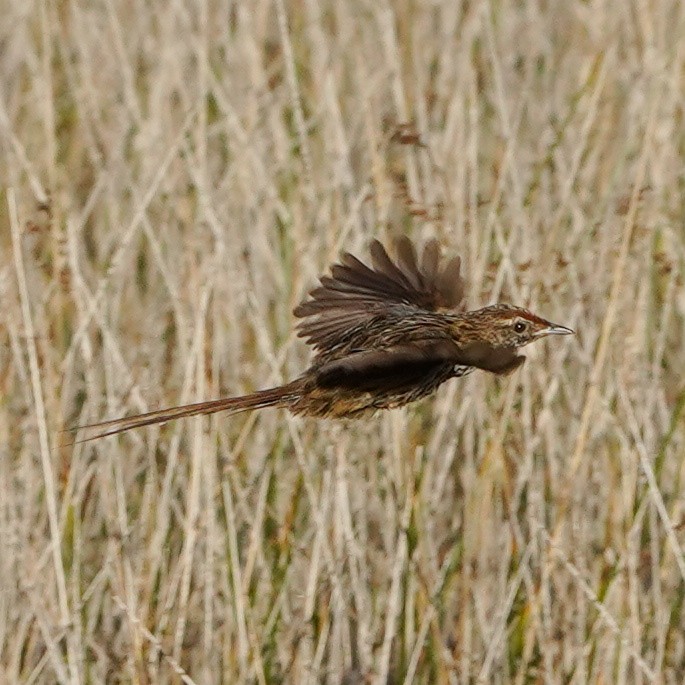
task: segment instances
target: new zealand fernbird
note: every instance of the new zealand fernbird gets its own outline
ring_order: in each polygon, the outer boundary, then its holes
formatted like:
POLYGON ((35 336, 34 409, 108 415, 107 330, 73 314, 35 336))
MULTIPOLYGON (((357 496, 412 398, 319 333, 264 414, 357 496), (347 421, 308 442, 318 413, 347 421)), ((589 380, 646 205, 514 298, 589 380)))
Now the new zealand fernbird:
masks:
POLYGON ((545 336, 573 334, 571 329, 546 320, 523 308, 501 303, 470 311, 463 310, 464 285, 457 256, 441 266, 438 243, 433 239, 425 245, 420 261, 410 240, 404 236, 396 241, 394 262, 382 244, 375 239, 370 246, 372 267, 347 252, 293 312, 301 320, 296 331, 315 351, 310 367, 297 379, 280 386, 245 395, 174 407, 70 429, 87 431, 81 439, 90 440, 183 417, 226 411, 234 413, 267 407, 282 407, 298 415, 326 418, 353 418, 374 410, 399 407, 432 394, 443 382, 479 369, 500 375, 512 373, 526 360, 516 350, 545 336))

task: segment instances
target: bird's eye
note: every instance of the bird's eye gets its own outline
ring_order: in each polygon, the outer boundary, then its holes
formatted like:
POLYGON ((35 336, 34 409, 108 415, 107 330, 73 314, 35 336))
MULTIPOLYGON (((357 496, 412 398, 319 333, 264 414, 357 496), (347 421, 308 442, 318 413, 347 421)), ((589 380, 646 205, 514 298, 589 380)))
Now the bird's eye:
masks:
POLYGON ((527 327, 526 323, 521 321, 517 321, 514 325, 514 329, 516 333, 521 333, 525 331, 527 327))

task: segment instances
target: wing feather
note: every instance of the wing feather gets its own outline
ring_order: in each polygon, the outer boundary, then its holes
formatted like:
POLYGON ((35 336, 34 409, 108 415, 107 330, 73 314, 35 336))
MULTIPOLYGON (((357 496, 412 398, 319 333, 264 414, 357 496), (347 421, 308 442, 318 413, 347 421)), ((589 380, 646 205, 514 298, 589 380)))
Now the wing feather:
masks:
POLYGON ((457 256, 441 267, 437 240, 426 242, 420 262, 413 244, 407 237, 401 237, 395 243, 396 262, 392 260, 381 243, 375 239, 370 245, 371 267, 349 253, 344 253, 339 262, 331 267, 330 274, 321 277, 319 286, 310 291, 308 298, 294 308, 294 316, 304 319, 297 328, 298 335, 319 351, 328 349, 350 328, 370 321, 390 304, 404 304, 430 311, 459 308, 464 298, 465 285, 460 273, 461 261, 457 256))
POLYGON ((427 340, 408 344, 402 344, 382 349, 353 352, 342 357, 322 364, 316 372, 317 384, 322 387, 351 387, 357 390, 374 391, 381 389, 387 391, 413 385, 417 379, 424 378, 430 369, 452 364, 458 353, 456 346, 449 340, 427 340))
POLYGON ((408 291, 412 289, 411 283, 405 276, 401 270, 390 258, 384 246, 377 240, 372 240, 370 247, 370 253, 373 266, 376 271, 385 275, 390 279, 408 291))
POLYGON ((422 255, 421 270, 427 283, 431 283, 435 282, 438 274, 440 251, 438 242, 434 239, 430 239, 426 244, 422 255))
POLYGON ((465 293, 465 284, 460 275, 461 263, 461 257, 455 256, 448 262, 440 272, 435 279, 435 289, 439 294, 443 301, 451 303, 458 303, 463 300, 465 293))

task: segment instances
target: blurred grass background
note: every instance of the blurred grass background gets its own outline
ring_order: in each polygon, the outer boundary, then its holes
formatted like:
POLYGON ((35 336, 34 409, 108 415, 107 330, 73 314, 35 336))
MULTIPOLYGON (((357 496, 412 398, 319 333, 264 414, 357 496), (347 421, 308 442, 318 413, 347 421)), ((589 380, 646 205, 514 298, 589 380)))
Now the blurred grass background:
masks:
POLYGON ((31 683, 682 683, 685 678, 685 418, 685 221, 685 8, 680 0, 448 1, 8 0, 0 18, 0 542, 0 681, 31 683), (524 368, 504 381, 481 373, 447 384, 434 400, 348 424, 300 420, 273 409, 251 416, 199 418, 73 447, 59 446, 63 426, 266 387, 297 376, 310 356, 293 334, 291 309, 343 248, 365 257, 369 239, 404 233, 421 241, 433 236, 462 257, 471 307, 508 300, 577 330, 576 338, 533 345, 524 368))

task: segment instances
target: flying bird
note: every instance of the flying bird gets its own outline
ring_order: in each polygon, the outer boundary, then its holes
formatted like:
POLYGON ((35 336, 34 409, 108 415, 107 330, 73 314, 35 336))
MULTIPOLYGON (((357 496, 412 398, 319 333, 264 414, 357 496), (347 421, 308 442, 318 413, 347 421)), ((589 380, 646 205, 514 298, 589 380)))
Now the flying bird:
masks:
POLYGON ((391 259, 383 245, 376 239, 370 245, 371 267, 346 252, 292 313, 301 320, 296 331, 315 350, 310 366, 300 377, 286 384, 245 395, 179 406, 69 429, 86 431, 84 442, 179 418, 225 411, 235 413, 268 407, 286 408, 297 415, 325 418, 353 418, 372 411, 400 407, 434 393, 448 379, 465 376, 478 368, 498 375, 509 374, 522 365, 526 358, 518 353, 519 348, 549 335, 569 335, 575 331, 544 319, 523 308, 501 303, 467 312, 463 305, 465 288, 459 256, 441 264, 439 244, 434 239, 427 242, 419 259, 412 243, 406 236, 395 240, 395 260, 391 259))

